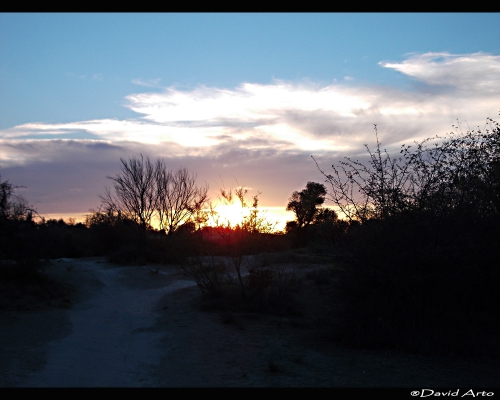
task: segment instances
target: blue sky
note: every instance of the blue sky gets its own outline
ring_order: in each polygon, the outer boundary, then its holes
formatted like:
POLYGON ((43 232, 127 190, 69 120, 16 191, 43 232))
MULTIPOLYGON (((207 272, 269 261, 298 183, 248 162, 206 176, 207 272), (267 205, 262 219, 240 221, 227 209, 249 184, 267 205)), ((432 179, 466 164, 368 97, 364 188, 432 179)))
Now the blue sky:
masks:
POLYGON ((144 153, 152 158, 163 157, 173 169, 182 166, 198 174, 199 181, 209 183, 214 198, 218 187, 238 182, 261 194, 261 205, 285 208, 288 197, 311 181, 323 181, 310 156, 315 155, 324 168, 345 156, 362 156, 363 143, 374 144, 373 124, 377 124, 383 145, 395 149, 402 144, 451 131, 457 120, 472 127, 483 126, 487 117, 498 118, 500 97, 500 13, 374 14, 370 13, 198 14, 26 14, 4 13, 0 15, 0 175, 14 183, 28 187, 21 192, 43 214, 76 214, 96 208, 110 176, 118 172, 120 158, 144 153))

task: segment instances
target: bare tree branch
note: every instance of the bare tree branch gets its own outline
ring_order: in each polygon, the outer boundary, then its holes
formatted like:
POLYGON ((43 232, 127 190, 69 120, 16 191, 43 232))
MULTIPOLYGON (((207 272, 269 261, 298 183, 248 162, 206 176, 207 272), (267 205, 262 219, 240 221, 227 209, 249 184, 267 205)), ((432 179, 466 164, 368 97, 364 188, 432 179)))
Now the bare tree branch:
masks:
POLYGON ((121 211, 125 213, 138 223, 140 224, 143 230, 151 226, 151 221, 156 208, 156 204, 157 200, 155 188, 155 170, 148 157, 145 161, 141 153, 140 158, 131 158, 128 160, 120 159, 122 165, 121 172, 114 177, 107 177, 113 181, 115 196, 107 188, 105 196, 100 196, 106 208, 112 210, 121 211))
POLYGON ((156 173, 157 205, 156 207, 160 228, 171 234, 182 224, 192 219, 199 214, 207 201, 208 197, 208 185, 201 187, 196 186, 196 175, 189 173, 187 169, 181 168, 174 172, 168 171, 162 161, 158 160, 157 164, 156 173))
POLYGON ((157 221, 160 229, 170 234, 176 231, 180 225, 192 219, 201 219, 199 215, 207 200, 208 186, 199 188, 196 184, 196 175, 189 173, 186 168, 181 168, 174 172, 168 170, 164 162, 158 159, 154 165, 140 154, 140 158, 121 159, 121 172, 114 177, 107 177, 113 181, 114 194, 107 187, 105 195, 101 199, 105 209, 115 212, 120 212, 140 224, 143 229, 150 228, 153 222, 157 221))

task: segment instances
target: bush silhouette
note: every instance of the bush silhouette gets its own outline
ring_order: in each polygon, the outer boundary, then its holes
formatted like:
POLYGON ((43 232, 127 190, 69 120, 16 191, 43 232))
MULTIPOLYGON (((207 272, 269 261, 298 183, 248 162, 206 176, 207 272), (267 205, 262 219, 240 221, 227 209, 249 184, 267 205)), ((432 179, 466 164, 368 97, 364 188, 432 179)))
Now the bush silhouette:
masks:
POLYGON ((372 152, 368 147, 369 165, 348 159, 333 167, 334 174, 324 174, 331 187, 330 197, 352 222, 345 239, 346 254, 343 271, 339 278, 338 294, 342 307, 338 314, 340 325, 336 335, 344 341, 356 345, 393 347, 428 353, 482 355, 500 354, 498 342, 500 301, 499 247, 497 241, 500 236, 499 193, 500 127, 491 119, 486 131, 470 131, 427 140, 417 144, 413 150, 403 145, 399 158, 394 159, 382 148, 377 136, 377 148, 372 152))

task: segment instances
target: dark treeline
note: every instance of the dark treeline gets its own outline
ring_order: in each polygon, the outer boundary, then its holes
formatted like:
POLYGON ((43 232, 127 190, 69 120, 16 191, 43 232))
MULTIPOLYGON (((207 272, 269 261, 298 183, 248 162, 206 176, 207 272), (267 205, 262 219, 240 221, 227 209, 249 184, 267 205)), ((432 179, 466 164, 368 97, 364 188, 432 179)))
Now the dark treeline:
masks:
POLYGON ((258 195, 248 199, 246 189, 221 190, 218 201, 223 204, 238 203, 249 212, 235 225, 224 219, 208 204, 207 187, 196 186, 196 176, 183 169, 168 171, 162 159, 154 163, 142 156, 122 161, 121 172, 110 179, 114 186, 101 197, 100 209, 90 212, 84 224, 35 218, 36 212, 24 199, 15 196, 15 185, 0 179, 0 278, 4 281, 20 276, 37 275, 42 261, 62 257, 108 256, 109 261, 121 264, 169 263, 178 265, 185 274, 196 280, 203 295, 215 299, 224 298, 241 309, 266 310, 270 307, 288 310, 292 292, 297 289, 296 281, 262 255, 304 249, 311 253, 331 255, 334 295, 327 300, 335 304, 335 313, 331 317, 333 338, 355 346, 394 348, 422 353, 500 356, 500 271, 498 239, 500 235, 500 126, 490 119, 488 129, 448 135, 401 148, 398 158, 383 150, 376 131, 376 149, 367 148, 368 162, 364 164, 347 158, 334 165, 332 173, 323 171, 324 183, 308 182, 304 190, 293 192, 285 208, 294 212, 295 220, 287 223, 285 232, 277 233, 260 209, 258 195), (334 203, 339 214, 324 206, 326 199, 334 203), (257 262, 249 263, 248 255, 260 255, 257 262), (226 256, 230 264, 219 261, 217 256, 226 256), (251 273, 243 275, 244 266, 251 273))

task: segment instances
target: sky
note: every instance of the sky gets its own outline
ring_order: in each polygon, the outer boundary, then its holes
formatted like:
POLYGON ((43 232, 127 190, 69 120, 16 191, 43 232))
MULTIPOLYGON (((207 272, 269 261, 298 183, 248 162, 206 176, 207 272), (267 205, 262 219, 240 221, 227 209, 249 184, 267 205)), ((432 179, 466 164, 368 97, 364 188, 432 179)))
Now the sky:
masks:
POLYGON ((196 175, 200 185, 209 184, 211 200, 216 201, 219 189, 240 185, 249 188, 249 195, 260 193, 260 205, 268 210, 269 219, 294 219, 284 211, 292 192, 302 190, 309 181, 325 183, 311 155, 325 172, 345 156, 366 160, 366 145, 375 145, 374 123, 383 147, 396 153, 401 145, 450 132, 459 122, 463 130, 483 128, 488 117, 498 120, 500 108, 500 13, 198 13, 68 13, 0 13, 0 176, 23 188, 18 190, 43 216, 79 217, 100 206, 100 197, 112 183, 108 178, 120 172, 120 159, 143 155, 153 160, 161 157, 172 171, 183 166, 196 175))

